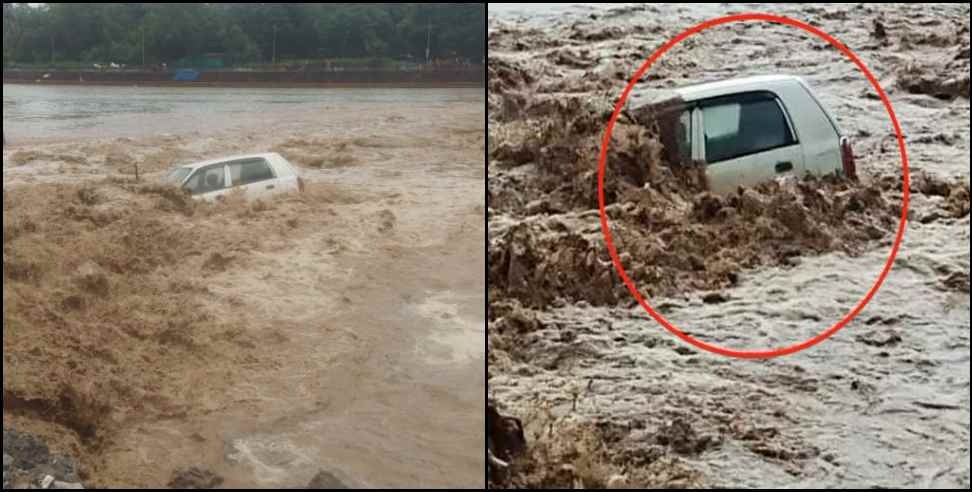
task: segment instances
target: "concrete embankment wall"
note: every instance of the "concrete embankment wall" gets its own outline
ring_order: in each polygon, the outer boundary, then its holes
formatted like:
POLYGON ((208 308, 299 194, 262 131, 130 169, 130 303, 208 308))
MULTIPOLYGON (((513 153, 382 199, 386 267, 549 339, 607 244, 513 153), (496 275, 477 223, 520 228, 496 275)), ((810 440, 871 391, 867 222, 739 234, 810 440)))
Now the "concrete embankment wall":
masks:
POLYGON ((3 83, 83 84, 126 85, 131 84, 185 86, 263 85, 274 86, 282 85, 299 86, 430 86, 460 86, 485 87, 485 70, 481 68, 472 69, 421 71, 351 71, 317 72, 310 71, 284 72, 202 71, 191 81, 176 80, 176 72, 84 71, 3 70, 3 83))

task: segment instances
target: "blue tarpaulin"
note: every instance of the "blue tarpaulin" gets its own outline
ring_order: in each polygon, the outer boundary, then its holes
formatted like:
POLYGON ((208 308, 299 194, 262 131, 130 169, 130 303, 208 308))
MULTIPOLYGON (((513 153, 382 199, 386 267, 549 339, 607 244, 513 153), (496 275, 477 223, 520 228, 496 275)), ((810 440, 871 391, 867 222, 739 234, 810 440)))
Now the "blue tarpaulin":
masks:
POLYGON ((195 81, 200 77, 200 72, 193 70, 178 70, 175 75, 174 81, 195 81))

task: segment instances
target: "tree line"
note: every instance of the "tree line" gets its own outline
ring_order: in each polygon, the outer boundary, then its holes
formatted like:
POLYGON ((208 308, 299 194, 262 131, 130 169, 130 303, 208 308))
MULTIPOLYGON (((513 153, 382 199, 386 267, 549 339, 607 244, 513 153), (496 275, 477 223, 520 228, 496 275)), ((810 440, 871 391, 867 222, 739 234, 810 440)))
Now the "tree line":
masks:
POLYGON ((402 4, 204 3, 93 3, 33 4, 3 3, 3 64, 90 63, 158 64, 217 52, 230 65, 268 63, 275 57, 277 61, 336 59, 391 59, 424 62, 427 54, 434 59, 460 59, 479 64, 485 56, 485 3, 402 4))

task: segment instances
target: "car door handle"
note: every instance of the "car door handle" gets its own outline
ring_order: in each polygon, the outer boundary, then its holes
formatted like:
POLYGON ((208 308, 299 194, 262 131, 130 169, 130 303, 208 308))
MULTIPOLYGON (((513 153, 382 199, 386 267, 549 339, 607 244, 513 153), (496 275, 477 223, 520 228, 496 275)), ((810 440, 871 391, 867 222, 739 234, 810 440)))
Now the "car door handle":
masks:
POLYGON ((275 185, 267 185, 266 189, 271 190, 275 188, 275 185))
POLYGON ((786 161, 784 162, 780 162, 776 163, 775 168, 776 172, 779 173, 790 171, 794 168, 792 162, 786 161))

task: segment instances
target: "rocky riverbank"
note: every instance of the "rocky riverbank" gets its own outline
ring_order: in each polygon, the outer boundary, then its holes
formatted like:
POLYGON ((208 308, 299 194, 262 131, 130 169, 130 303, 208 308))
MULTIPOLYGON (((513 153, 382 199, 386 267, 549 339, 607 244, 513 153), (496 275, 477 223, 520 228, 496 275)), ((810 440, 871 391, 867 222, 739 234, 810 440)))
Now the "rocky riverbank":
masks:
MULTIPOLYGON (((3 489, 85 489, 78 475, 78 469, 74 458, 53 453, 41 439, 30 434, 4 429, 3 434, 3 489)), ((172 489, 205 489, 220 488, 224 482, 224 478, 206 468, 190 467, 175 471, 168 485, 172 489)), ((307 484, 306 489, 336 489, 363 488, 359 486, 351 487, 352 481, 333 472, 322 470, 307 484)))
POLYGON ((46 444, 36 437, 15 431, 3 429, 3 489, 31 489, 35 488, 68 489, 83 489, 73 458, 52 453, 46 444))

